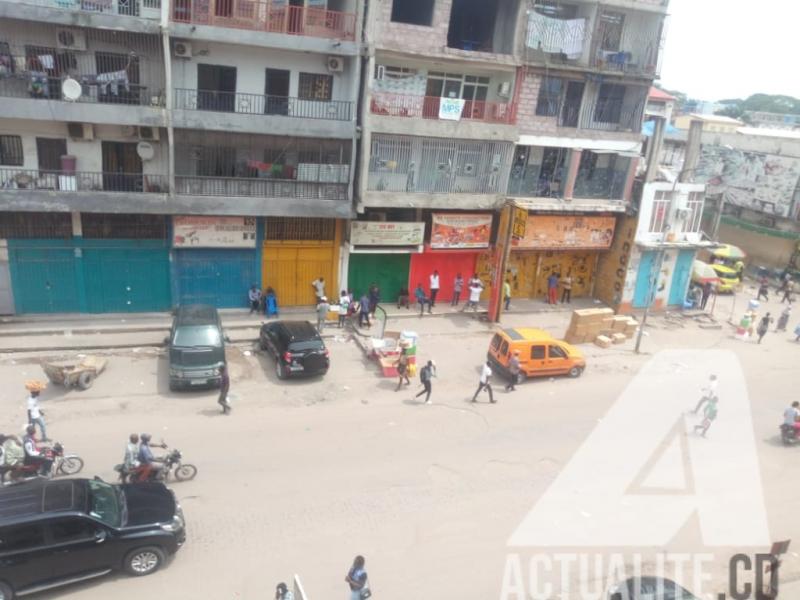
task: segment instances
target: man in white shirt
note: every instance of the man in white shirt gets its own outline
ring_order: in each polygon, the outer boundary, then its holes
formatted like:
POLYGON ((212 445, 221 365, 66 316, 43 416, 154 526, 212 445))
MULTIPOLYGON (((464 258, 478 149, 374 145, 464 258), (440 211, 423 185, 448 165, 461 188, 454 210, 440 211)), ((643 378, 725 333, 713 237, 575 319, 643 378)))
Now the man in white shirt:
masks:
POLYGON ((716 398, 717 396, 718 380, 716 375, 712 374, 709 378, 709 382, 707 386, 702 389, 703 394, 696 407, 693 412, 697 414, 705 403, 706 403, 712 398, 716 398))
POLYGON ((473 311, 477 311, 479 300, 480 302, 480 296, 483 290, 483 285, 479 279, 475 278, 470 280, 469 291, 469 299, 462 308, 462 312, 471 307, 473 311))
POLYGON ((323 277, 319 277, 310 284, 315 288, 315 293, 318 304, 325 295, 325 282, 323 277))
POLYGON ((478 387, 472 399, 473 403, 477 401, 477 397, 480 392, 485 389, 489 395, 490 403, 495 403, 493 396, 493 392, 490 380, 492 374, 492 370, 488 359, 484 364, 482 368, 478 387))
POLYGON ((430 308, 436 307, 435 306, 436 299, 439 291, 440 285, 440 280, 439 275, 437 270, 434 270, 430 277, 430 308))
POLYGON ((39 397, 41 390, 47 386, 44 383, 36 381, 26 383, 26 386, 29 391, 29 396, 27 400, 27 404, 28 420, 31 425, 38 425, 41 433, 41 438, 43 442, 49 441, 46 432, 46 427, 42 412, 39 406, 39 397))

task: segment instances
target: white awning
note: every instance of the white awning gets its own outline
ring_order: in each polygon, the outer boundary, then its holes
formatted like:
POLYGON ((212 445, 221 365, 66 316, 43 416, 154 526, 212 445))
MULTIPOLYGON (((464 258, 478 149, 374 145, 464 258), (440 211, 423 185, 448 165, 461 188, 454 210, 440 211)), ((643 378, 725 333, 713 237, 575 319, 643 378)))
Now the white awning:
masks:
POLYGON ((571 148, 595 151, 604 151, 618 153, 629 153, 637 157, 641 155, 642 145, 641 141, 611 140, 546 136, 530 135, 521 135, 518 141, 518 145, 530 146, 537 146, 571 148))

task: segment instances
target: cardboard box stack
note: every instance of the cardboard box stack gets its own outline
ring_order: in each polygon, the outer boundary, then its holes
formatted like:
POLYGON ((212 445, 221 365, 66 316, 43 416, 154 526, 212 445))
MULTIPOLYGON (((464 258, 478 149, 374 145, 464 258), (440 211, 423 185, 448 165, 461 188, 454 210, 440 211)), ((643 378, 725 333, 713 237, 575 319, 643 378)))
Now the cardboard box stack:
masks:
POLYGON ((603 348, 609 347, 612 343, 619 344, 632 337, 638 326, 638 321, 628 316, 615 315, 611 308, 594 308, 592 309, 582 309, 573 311, 571 321, 564 338, 568 343, 576 344, 585 343, 594 343, 603 348))

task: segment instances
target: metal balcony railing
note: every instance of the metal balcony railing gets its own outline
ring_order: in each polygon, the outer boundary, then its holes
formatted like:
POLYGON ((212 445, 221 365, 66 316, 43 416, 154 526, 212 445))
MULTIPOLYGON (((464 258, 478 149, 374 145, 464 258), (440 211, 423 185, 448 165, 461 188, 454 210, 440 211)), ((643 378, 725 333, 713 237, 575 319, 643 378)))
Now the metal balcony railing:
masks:
POLYGON ((584 102, 562 100, 556 101, 540 101, 537 106, 537 118, 552 118, 556 121, 557 126, 561 127, 592 130, 638 132, 641 128, 644 105, 644 101, 631 104, 624 101, 612 100, 597 100, 591 105, 583 106, 584 102))
POLYGON ((75 172, 37 170, 18 168, 0 168, 0 190, 41 190, 65 192, 81 192, 168 193, 168 184, 165 175, 153 174, 79 171, 75 172))
POLYGON ((329 101, 303 99, 299 98, 203 90, 182 89, 175 90, 175 109, 200 110, 219 112, 231 112, 247 114, 284 116, 300 118, 345 121, 351 120, 353 116, 353 102, 333 100, 329 101))
POLYGON ((78 12, 107 14, 117 16, 132 16, 156 19, 160 18, 160 0, 21 0, 21 4, 49 7, 78 12))
POLYGON ((291 6, 284 2, 279 3, 266 0, 173 0, 172 19, 178 22, 279 33, 294 35, 339 39, 354 41, 356 32, 356 14, 299 6, 291 6))
POLYGON ((348 185, 343 183, 330 183, 275 179, 193 176, 176 175, 176 193, 183 195, 249 197, 298 199, 347 200, 348 196, 348 185))
MULTIPOLYGON (((442 119, 441 112, 441 102, 444 98, 377 92, 373 92, 371 103, 371 113, 378 115, 430 119, 442 119)), ((478 101, 466 100, 460 115, 460 119, 493 123, 514 124, 517 118, 514 103, 478 101)))

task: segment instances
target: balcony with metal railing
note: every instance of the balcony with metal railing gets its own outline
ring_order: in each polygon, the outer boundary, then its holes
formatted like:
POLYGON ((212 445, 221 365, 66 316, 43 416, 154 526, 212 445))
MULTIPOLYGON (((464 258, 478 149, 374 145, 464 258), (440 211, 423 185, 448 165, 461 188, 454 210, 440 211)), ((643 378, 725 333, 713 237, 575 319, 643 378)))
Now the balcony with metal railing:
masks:
POLYGON ((269 0, 173 0, 171 15, 174 22, 217 27, 240 29, 290 35, 356 41, 356 14, 318 8, 288 5, 288 3, 269 0))
POLYGON ((176 193, 181 195, 230 197, 245 197, 314 200, 346 201, 348 197, 348 182, 334 181, 329 182, 319 181, 304 181, 278 177, 269 179, 254 177, 213 177, 176 175, 176 193))
POLYGON ((635 133, 640 130, 643 116, 644 100, 631 102, 624 100, 596 98, 593 102, 572 100, 568 98, 562 98, 557 100, 540 99, 536 108, 536 119, 547 120, 552 127, 614 132, 628 132, 635 133))
POLYGON ((386 116, 447 121, 458 121, 462 120, 498 124, 514 124, 516 120, 515 104, 508 102, 491 102, 389 93, 383 92, 374 92, 371 99, 370 108, 372 114, 386 116))
POLYGON ((308 119, 343 121, 349 121, 353 119, 354 103, 349 101, 329 100, 317 100, 269 95, 227 92, 212 90, 198 90, 178 88, 175 91, 175 109, 236 113, 255 115, 279 116, 308 119))
POLYGON ((10 191, 31 192, 38 191, 85 194, 95 192, 162 194, 168 193, 168 183, 165 175, 157 174, 108 172, 63 171, 2 167, 0 171, 0 191, 10 191))

